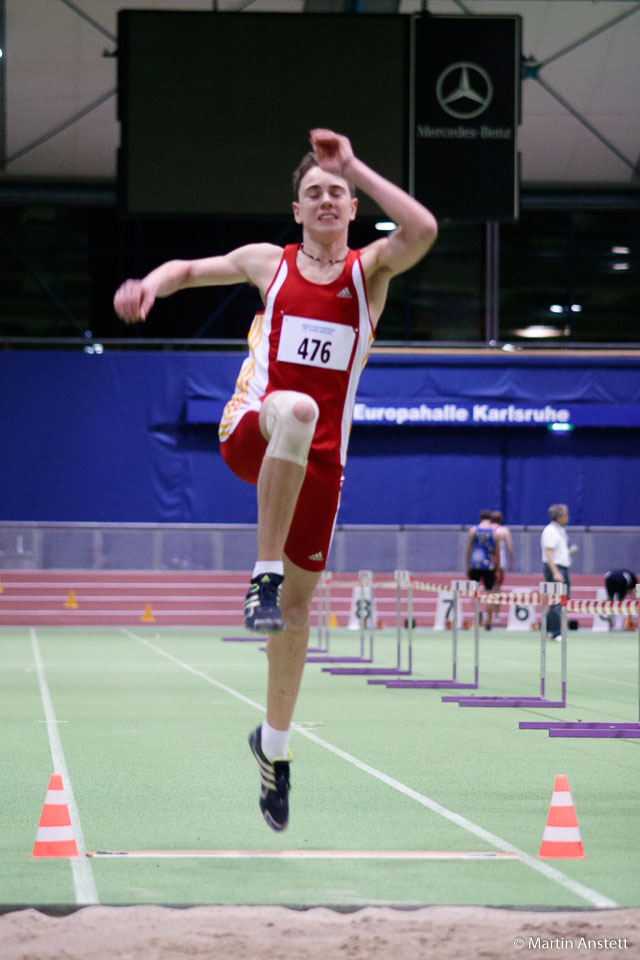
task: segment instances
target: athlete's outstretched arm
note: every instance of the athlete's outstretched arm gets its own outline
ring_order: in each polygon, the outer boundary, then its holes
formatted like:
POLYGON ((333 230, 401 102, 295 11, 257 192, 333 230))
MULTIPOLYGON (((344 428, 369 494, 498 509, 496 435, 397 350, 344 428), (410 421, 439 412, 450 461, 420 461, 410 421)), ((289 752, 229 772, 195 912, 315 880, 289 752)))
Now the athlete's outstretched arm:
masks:
POLYGON ((397 229, 387 237, 377 241, 369 248, 375 259, 375 269, 387 272, 391 276, 404 272, 420 260, 429 250, 437 237, 437 221, 429 210, 403 190, 373 170, 355 156, 348 137, 326 130, 318 129, 311 131, 310 137, 312 146, 320 166, 343 177, 376 202, 381 209, 397 224, 397 229))
POLYGON ((128 279, 118 289, 114 297, 114 310, 125 323, 136 323, 145 320, 156 299, 167 297, 180 290, 192 287, 215 285, 228 285, 245 282, 254 284, 264 293, 270 283, 282 252, 280 247, 269 244, 251 244, 239 248, 224 255, 194 260, 174 260, 166 262, 153 270, 143 279, 128 279))

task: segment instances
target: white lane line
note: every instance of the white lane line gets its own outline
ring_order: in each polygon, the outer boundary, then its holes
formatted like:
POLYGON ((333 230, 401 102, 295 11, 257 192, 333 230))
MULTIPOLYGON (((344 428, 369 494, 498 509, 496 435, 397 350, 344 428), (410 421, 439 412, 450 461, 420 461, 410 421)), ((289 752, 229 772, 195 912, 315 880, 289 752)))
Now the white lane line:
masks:
POLYGON ((45 673, 35 628, 29 628, 35 664, 46 723, 53 764, 55 772, 61 774, 66 792, 68 809, 80 858, 68 858, 71 865, 76 900, 76 904, 98 904, 99 900, 90 862, 86 856, 86 849, 78 810, 59 734, 53 705, 45 673))
MULTIPOLYGON (((131 593, 108 594, 102 593, 85 593, 76 588, 74 597, 78 603, 102 601, 110 603, 124 601, 140 603, 151 602, 205 602, 209 604, 222 603, 228 603, 229 599, 228 590, 218 596, 203 591, 197 594, 190 594, 182 593, 170 594, 165 591, 154 595, 147 592, 135 594, 131 593)), ((9 599, 13 602, 35 603, 36 602, 68 600, 68 591, 61 591, 60 593, 50 594, 28 594, 12 595, 9 599)), ((239 592, 238 599, 242 599, 239 592)))
POLYGON ((134 575, 119 581, 105 581, 98 579, 86 581, 75 579, 71 576, 64 580, 54 580, 50 581, 42 580, 24 581, 5 578, 3 586, 8 591, 18 591, 24 588, 36 588, 59 589, 66 592, 70 589, 91 589, 110 590, 121 589, 127 586, 131 586, 136 589, 144 589, 162 591, 168 588, 182 591, 189 590, 217 590, 226 591, 230 589, 236 589, 240 595, 245 595, 247 581, 186 581, 182 582, 169 579, 146 582, 137 580, 134 575))
MULTIPOLYGON (((637 682, 615 680, 604 676, 599 676, 577 673, 572 671, 570 676, 602 682, 628 686, 637 688, 637 682)), ((497 657, 482 653, 482 660, 491 660, 495 662, 528 668, 532 670, 539 669, 539 664, 537 668, 534 664, 528 665, 518 661, 507 658, 497 657)), ((472 659, 472 654, 465 651, 459 659, 472 659)), ((554 644, 554 649, 559 649, 560 645, 554 644)), ((498 679, 497 673, 493 679, 498 679)))
POLYGON ((226 850, 139 850, 87 851, 87 856, 92 858, 151 859, 250 859, 379 860, 488 860, 501 862, 517 860, 517 854, 489 851, 382 851, 368 850, 364 851, 350 850, 226 850))
MULTIPOLYGON (((531 856, 514 845, 389 776, 341 749, 318 737, 303 727, 293 724, 292 729, 315 744, 325 749, 395 790, 503 852, 514 853, 524 864, 597 908, 611 908, 619 905, 604 895, 582 884, 546 863, 531 856)), ((124 628, 120 628, 123 633, 196 676, 221 689, 250 706, 263 712, 265 707, 181 660, 150 641, 124 628)))
MULTIPOLYGON (((6 622, 6 626, 14 626, 14 618, 18 616, 35 620, 39 617, 65 617, 64 623, 53 624, 53 626, 73 626, 77 624, 82 625, 82 617, 107 618, 106 626, 110 626, 108 619, 118 616, 126 617, 130 620, 140 620, 144 612, 143 608, 135 609, 117 609, 113 610, 105 609, 82 609, 80 604, 77 609, 66 608, 62 605, 58 608, 36 610, 26 607, 0 610, 0 622, 6 622)), ((158 604, 151 603, 153 617, 198 617, 212 619, 225 617, 216 625, 223 626, 228 626, 230 617, 237 616, 237 607, 232 609, 177 609, 171 608, 163 609, 159 600, 158 604)))
MULTIPOLYGON (((224 691, 255 709, 265 712, 266 707, 247 697, 230 687, 216 680, 197 668, 195 668, 169 653, 147 639, 136 634, 124 627, 120 627, 120 631, 134 640, 146 646, 187 671, 224 691)), ((155 639, 160 639, 156 634, 155 639)))
POLYGON ((579 673, 572 673, 572 676, 578 677, 595 681, 599 683, 609 683, 617 685, 622 685, 637 688, 638 686, 637 682, 623 681, 618 680, 601 676, 587 675, 579 673))

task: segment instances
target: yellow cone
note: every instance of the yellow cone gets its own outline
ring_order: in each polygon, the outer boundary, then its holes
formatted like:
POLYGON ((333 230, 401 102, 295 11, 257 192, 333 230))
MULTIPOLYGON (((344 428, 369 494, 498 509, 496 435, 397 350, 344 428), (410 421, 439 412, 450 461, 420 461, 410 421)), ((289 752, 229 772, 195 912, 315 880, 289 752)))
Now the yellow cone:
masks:
POLYGON ((338 626, 338 622, 335 613, 331 613, 329 617, 329 628, 337 628, 338 626))
POLYGON ((141 621, 147 623, 151 623, 155 622, 155 618, 153 616, 152 611, 151 604, 146 604, 144 614, 140 617, 141 621))
POLYGON ((68 597, 63 606, 68 609, 77 609, 78 606, 75 595, 75 592, 72 588, 69 592, 68 597))

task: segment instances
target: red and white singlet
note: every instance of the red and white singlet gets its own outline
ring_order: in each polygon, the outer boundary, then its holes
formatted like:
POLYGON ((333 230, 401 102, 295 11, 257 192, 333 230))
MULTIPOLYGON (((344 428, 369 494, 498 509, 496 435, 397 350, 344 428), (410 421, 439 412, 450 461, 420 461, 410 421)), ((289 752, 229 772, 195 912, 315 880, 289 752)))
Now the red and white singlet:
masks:
POLYGON ((374 336, 359 251, 350 251, 338 279, 324 285, 307 281, 297 268, 296 259, 299 245, 285 246, 281 261, 267 293, 264 311, 255 317, 248 336, 249 354, 242 365, 233 396, 225 408, 219 430, 220 441, 224 443, 232 434, 243 415, 249 410, 258 411, 265 396, 272 391, 284 389, 305 392, 316 400, 320 413, 309 457, 345 465, 357 385, 374 336))

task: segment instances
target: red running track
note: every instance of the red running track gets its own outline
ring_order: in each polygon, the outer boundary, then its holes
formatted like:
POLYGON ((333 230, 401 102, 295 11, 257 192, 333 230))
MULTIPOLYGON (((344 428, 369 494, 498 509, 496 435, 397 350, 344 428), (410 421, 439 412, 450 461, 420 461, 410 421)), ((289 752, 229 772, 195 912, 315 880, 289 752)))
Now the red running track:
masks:
MULTIPOLYGON (((205 571, 100 571, 0 570, 0 625, 107 626, 115 625, 158 626, 222 626, 242 628, 242 604, 250 574, 246 571, 225 572, 205 571)), ((345 628, 349 621, 353 584, 358 580, 355 573, 334 574, 330 610, 338 626, 345 628)), ((376 616, 380 627, 396 626, 396 588, 376 588, 376 616)), ((413 604, 413 615, 418 627, 433 627, 437 594, 415 590, 413 604)), ((603 586, 602 577, 575 575, 572 579, 572 596, 577 599, 595 599, 597 587, 603 586)), ((502 590, 536 590, 540 580, 539 575, 516 575, 508 578, 502 590)), ((466 579, 461 573, 413 574, 414 579, 448 588, 452 579, 466 579)), ((495 627, 506 626, 508 609, 503 603, 499 616, 493 618, 495 627)), ((577 617, 581 627, 590 628, 593 620, 591 614, 577 617)), ((392 573, 375 574, 374 581, 390 584, 392 573)), ((315 626, 317 605, 314 601, 311 624, 315 626)))

